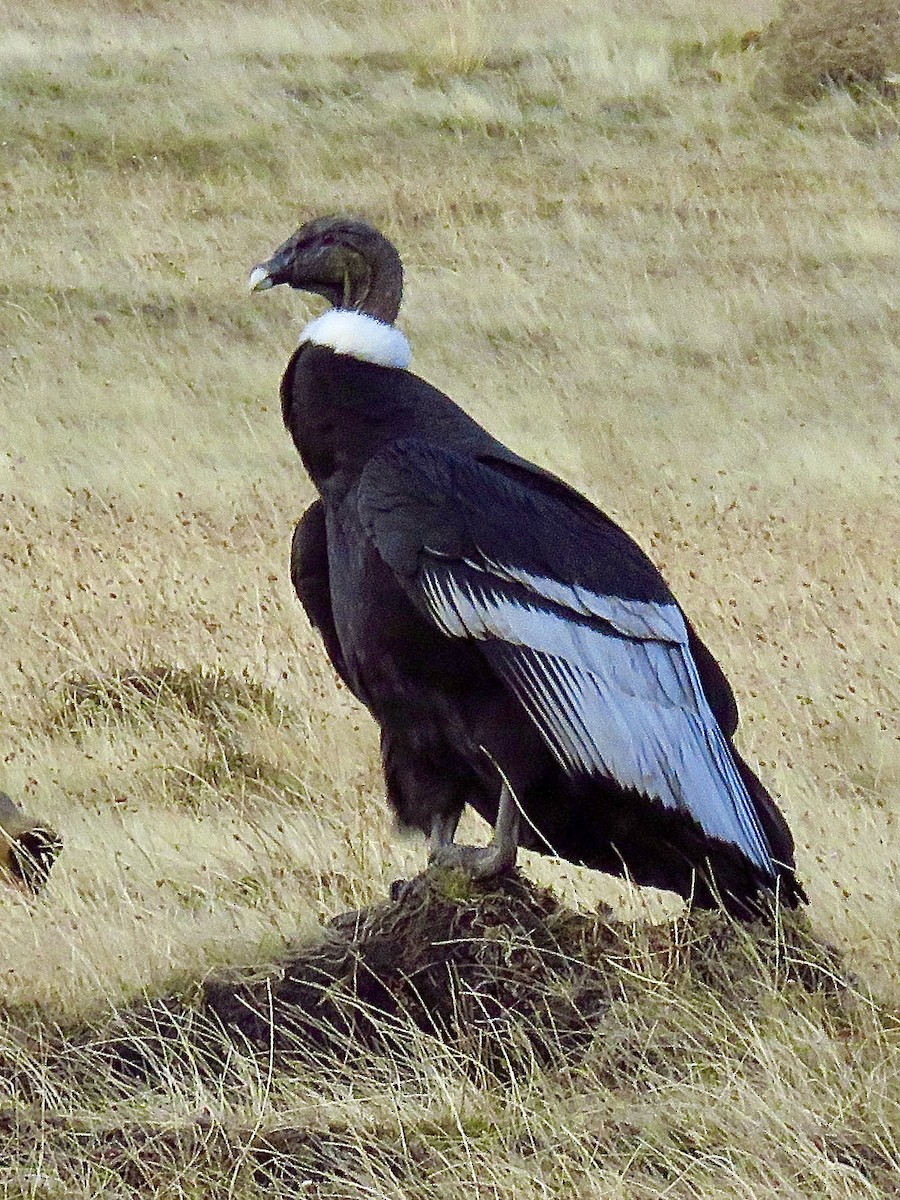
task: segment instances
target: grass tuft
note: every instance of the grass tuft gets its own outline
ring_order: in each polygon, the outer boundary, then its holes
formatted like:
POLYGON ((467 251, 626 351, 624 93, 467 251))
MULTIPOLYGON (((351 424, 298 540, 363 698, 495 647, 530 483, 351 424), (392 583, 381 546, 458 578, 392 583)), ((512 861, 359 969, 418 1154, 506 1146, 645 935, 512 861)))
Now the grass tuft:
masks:
POLYGON ((785 0, 781 12, 755 42, 762 53, 762 68, 757 83, 758 95, 792 102, 820 98, 834 89, 845 88, 862 97, 893 90, 897 81, 891 79, 900 69, 900 11, 895 4, 879 0, 785 0))
POLYGON ((76 732, 98 719, 141 720, 156 724, 168 713, 177 718, 191 717, 214 729, 228 728, 241 712, 257 714, 277 724, 291 718, 290 714, 271 689, 250 678, 246 672, 238 677, 208 668, 201 664, 186 668, 165 664, 153 664, 139 670, 119 669, 100 676, 65 679, 62 684, 63 699, 52 719, 53 725, 76 732))

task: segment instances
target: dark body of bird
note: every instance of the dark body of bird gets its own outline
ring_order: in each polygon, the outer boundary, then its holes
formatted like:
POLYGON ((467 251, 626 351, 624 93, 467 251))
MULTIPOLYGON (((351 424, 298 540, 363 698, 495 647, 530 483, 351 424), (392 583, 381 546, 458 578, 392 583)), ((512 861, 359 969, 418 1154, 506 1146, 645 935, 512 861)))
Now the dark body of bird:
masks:
POLYGON ((284 373, 281 389, 283 418, 320 497, 296 526, 290 559, 293 584, 339 675, 379 722, 388 798, 402 824, 423 830, 452 861, 453 832, 466 803, 495 825, 506 852, 485 858, 475 874, 508 867, 518 844, 709 903, 748 913, 759 893, 777 889, 788 904, 805 898, 793 872, 793 839, 773 800, 730 742, 738 723, 734 696, 717 663, 687 621, 656 568, 625 532, 565 482, 512 453, 438 390, 405 369, 404 338, 391 326, 400 303, 400 262, 391 244, 363 223, 327 217, 306 225, 250 276, 257 289, 282 282, 324 295, 341 308, 312 323, 284 373))
POLYGON ((0 792, 0 877, 34 894, 38 893, 46 883, 54 863, 62 848, 62 842, 59 836, 45 825, 26 815, 5 792, 0 792))

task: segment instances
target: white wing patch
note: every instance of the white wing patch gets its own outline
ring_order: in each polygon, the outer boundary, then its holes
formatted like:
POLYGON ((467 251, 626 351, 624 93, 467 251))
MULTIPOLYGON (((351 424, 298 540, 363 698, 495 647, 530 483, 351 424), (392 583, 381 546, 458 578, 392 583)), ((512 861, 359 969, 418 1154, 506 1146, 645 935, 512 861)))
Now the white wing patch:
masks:
POLYGON ((491 642, 491 660, 515 692, 567 774, 604 775, 672 809, 688 812, 707 835, 735 845, 766 874, 775 875, 768 844, 726 741, 705 698, 680 611, 674 604, 659 604, 608 597, 492 562, 482 565, 466 560, 467 577, 454 576, 449 569, 427 567, 420 578, 430 613, 447 635, 491 642), (527 600, 504 589, 502 581, 514 583, 528 592, 527 600))
POLYGON ((337 353, 382 366, 403 369, 407 368, 411 360, 411 349, 405 336, 395 327, 364 313, 343 309, 332 309, 307 324, 301 334, 300 344, 307 342, 332 349, 337 353))

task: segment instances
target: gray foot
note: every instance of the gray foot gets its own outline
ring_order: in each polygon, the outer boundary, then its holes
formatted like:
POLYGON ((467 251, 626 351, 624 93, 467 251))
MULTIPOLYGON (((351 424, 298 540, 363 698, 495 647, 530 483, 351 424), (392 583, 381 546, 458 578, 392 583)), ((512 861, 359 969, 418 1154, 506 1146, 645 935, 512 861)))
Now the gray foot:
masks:
POLYGON ((511 790, 504 779, 500 797, 493 839, 485 848, 452 843, 452 833, 455 828, 455 819, 447 837, 447 822, 437 821, 433 832, 430 865, 463 870, 473 879, 484 880, 494 878, 509 871, 515 866, 518 846, 519 814, 517 803, 511 790))
POLYGON ((515 852, 511 855, 500 853, 501 848, 494 843, 481 847, 451 843, 435 848, 429 859, 429 866, 444 869, 455 869, 463 871, 475 880, 488 880, 504 874, 515 866, 515 852))

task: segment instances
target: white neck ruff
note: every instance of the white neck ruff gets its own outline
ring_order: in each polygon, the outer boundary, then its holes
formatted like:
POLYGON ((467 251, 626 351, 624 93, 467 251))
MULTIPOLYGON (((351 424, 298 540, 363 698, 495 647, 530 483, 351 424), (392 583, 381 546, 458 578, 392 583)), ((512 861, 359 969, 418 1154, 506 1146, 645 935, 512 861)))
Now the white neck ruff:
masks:
POLYGON ((408 341, 398 329, 369 315, 347 309, 332 309, 307 324, 301 334, 300 342, 329 348, 336 353, 385 367, 406 369, 411 361, 411 351, 408 341))

